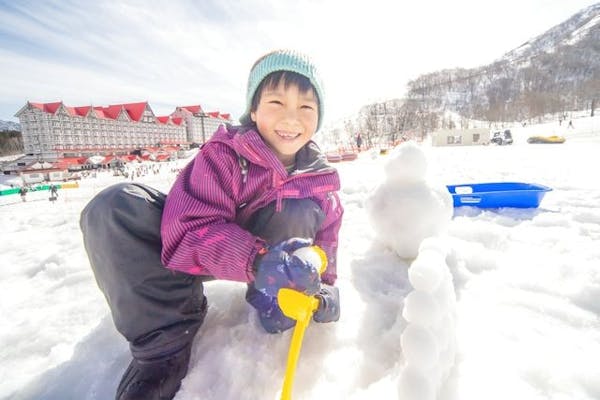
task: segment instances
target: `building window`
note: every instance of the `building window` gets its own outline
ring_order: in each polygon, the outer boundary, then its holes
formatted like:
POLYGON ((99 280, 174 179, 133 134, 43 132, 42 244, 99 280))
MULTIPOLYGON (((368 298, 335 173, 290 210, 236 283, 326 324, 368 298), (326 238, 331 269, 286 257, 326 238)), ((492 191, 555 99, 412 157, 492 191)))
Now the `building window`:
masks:
POLYGON ((459 135, 455 136, 447 136, 447 144, 461 144, 462 142, 462 137, 459 135))

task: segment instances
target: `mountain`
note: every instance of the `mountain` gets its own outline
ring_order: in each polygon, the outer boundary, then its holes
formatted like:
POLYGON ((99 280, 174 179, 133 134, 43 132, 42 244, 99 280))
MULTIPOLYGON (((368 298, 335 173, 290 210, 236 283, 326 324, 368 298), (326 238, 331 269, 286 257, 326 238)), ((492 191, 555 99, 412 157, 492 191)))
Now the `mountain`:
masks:
POLYGON ((428 113, 456 112, 463 117, 491 121, 521 121, 551 113, 565 112, 571 110, 593 110, 600 104, 600 2, 579 12, 564 22, 552 28, 543 34, 506 53, 503 57, 488 65, 470 69, 449 69, 423 75, 408 84, 407 106, 428 113))
POLYGON ((0 132, 3 131, 21 131, 21 128, 19 123, 17 123, 9 121, 0 120, 0 132))

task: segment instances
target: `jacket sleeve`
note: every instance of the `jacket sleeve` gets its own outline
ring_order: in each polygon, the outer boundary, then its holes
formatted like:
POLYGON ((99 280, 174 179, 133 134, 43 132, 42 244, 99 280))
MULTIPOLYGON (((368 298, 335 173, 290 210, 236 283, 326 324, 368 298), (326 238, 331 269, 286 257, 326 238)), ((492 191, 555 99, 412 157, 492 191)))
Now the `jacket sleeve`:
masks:
POLYGON ((264 246, 264 242, 235 223, 236 207, 234 188, 235 175, 239 168, 236 155, 224 145, 219 143, 210 143, 203 147, 194 160, 181 172, 167 197, 161 223, 162 251, 162 262, 169 268, 196 275, 211 275, 218 279, 247 282, 253 281, 252 264, 258 250, 264 246))
POLYGON ((337 192, 331 192, 324 201, 322 207, 326 214, 326 216, 321 228, 317 233, 315 240, 315 244, 319 246, 324 250, 328 257, 328 265, 326 271, 322 274, 321 278, 323 282, 333 286, 337 278, 337 260, 338 236, 342 221, 344 211, 337 192))

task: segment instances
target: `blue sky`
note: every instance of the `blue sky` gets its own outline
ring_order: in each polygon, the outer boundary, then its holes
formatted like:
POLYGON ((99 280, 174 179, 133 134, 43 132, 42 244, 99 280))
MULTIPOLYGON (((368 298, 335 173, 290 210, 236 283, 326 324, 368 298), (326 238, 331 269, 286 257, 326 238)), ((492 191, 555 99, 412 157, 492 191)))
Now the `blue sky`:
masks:
POLYGON ((156 115, 167 115, 178 105, 201 104, 205 110, 229 113, 236 119, 243 112, 247 74, 256 57, 276 48, 295 48, 312 55, 321 69, 326 88, 326 123, 351 115, 363 105, 377 100, 402 97, 407 82, 421 74, 444 68, 472 67, 488 63, 596 2, 591 0, 513 0, 495 1, 473 0, 403 2, 378 0, 360 1, 344 0, 250 0, 92 1, 18 1, 0 1, 0 119, 16 121, 13 116, 27 101, 46 102, 62 100, 67 106, 102 105, 148 100, 156 115))

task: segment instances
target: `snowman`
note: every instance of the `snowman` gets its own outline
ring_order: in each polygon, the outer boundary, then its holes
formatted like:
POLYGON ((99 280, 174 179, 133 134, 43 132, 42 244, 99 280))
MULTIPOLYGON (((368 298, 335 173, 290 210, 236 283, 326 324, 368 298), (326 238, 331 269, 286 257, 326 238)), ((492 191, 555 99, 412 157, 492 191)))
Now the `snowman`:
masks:
POLYGON ((435 236, 445 231, 452 217, 453 211, 453 204, 451 195, 445 186, 434 182, 427 179, 427 158, 421 147, 413 142, 405 142, 399 146, 389 155, 390 159, 385 166, 385 179, 368 198, 365 205, 372 225, 379 241, 397 253, 401 258, 412 259, 417 256, 420 243, 427 237, 435 236))
POLYGON ((408 279, 413 289, 406 297, 400 313, 406 324, 399 338, 404 364, 397 381, 398 397, 407 400, 433 400, 437 398, 455 363, 456 346, 456 298, 447 259, 453 252, 443 235, 452 218, 453 204, 451 195, 445 186, 434 182, 427 177, 427 158, 422 149, 414 142, 406 142, 398 147, 391 155, 385 166, 385 179, 367 199, 366 208, 378 241, 395 252, 401 258, 409 260, 408 279))

